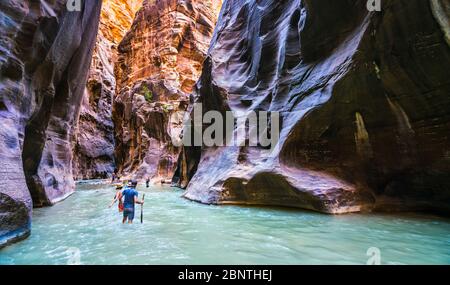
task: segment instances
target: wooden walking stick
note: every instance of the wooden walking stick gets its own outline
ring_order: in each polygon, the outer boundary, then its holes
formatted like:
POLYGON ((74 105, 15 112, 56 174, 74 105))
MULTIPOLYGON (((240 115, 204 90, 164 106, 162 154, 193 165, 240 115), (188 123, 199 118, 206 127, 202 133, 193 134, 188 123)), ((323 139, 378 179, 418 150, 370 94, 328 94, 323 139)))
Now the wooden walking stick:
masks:
MULTIPOLYGON (((142 224, 143 222, 143 204, 141 204, 141 215, 140 218, 142 224)), ((143 202, 145 198, 145 194, 143 194, 143 198, 142 200, 143 202)))

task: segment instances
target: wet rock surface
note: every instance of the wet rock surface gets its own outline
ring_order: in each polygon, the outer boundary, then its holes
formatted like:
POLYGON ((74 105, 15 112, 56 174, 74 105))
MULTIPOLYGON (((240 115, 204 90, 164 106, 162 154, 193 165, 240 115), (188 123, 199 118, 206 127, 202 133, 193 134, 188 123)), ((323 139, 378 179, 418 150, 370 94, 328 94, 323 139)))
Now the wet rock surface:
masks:
POLYGON ((382 12, 367 12, 366 1, 329 0, 279 1, 225 0, 223 6, 202 75, 193 93, 196 102, 203 104, 203 110, 236 111, 260 110, 281 113, 281 133, 278 145, 272 150, 256 147, 183 147, 173 181, 187 190, 185 197, 204 203, 221 204, 257 204, 291 206, 333 214, 372 210, 423 210, 450 213, 450 142, 448 134, 450 130, 450 80, 447 75, 450 64, 450 47, 448 43, 448 5, 443 1, 401 0, 383 2, 382 12))
POLYGON ((19 200, 15 200, 9 196, 3 193, 0 193, 0 239, 0 249, 5 246, 11 243, 16 242, 25 238, 30 234, 30 214, 29 209, 26 204, 19 200))
POLYGON ((115 126, 115 151, 117 167, 120 176, 128 175, 146 179, 150 178, 153 182, 170 181, 175 169, 179 151, 173 144, 170 136, 180 134, 182 117, 177 115, 177 111, 185 110, 189 102, 189 95, 201 72, 202 64, 208 49, 221 4, 220 0, 197 1, 163 0, 159 1, 144 1, 143 7, 137 14, 132 27, 119 46, 119 56, 115 69, 117 84, 113 110, 113 119, 115 126))
POLYGON ((0 244, 25 236, 29 233, 31 211, 32 207, 50 205, 66 197, 75 190, 72 173, 72 140, 74 123, 77 118, 91 59, 97 31, 101 5, 101 1, 87 1, 80 12, 67 12, 65 0, 54 1, 50 4, 44 1, 10 1, 0 1, 0 125, 0 162, 2 166, 0 173, 0 244))
POLYGON ((114 125, 112 119, 112 106, 115 95, 116 82, 114 72, 114 68, 118 55, 117 47, 131 26, 136 12, 142 6, 142 0, 111 0, 103 2, 100 22, 100 26, 87 85, 84 94, 80 112, 80 116, 77 124, 74 145, 74 153, 73 172, 75 179, 86 179, 105 178, 111 176, 115 169, 114 148, 114 125))

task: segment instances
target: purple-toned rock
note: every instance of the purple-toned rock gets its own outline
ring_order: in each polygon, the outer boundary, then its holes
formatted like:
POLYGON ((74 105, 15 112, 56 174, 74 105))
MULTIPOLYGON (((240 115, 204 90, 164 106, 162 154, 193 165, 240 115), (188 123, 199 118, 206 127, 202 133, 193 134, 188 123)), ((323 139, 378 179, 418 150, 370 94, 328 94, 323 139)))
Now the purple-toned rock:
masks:
POLYGON ((226 0, 223 5, 203 73, 194 92, 196 102, 203 104, 203 110, 281 112, 281 133, 279 143, 272 151, 259 147, 184 147, 174 179, 177 184, 188 189, 184 197, 205 203, 224 204, 257 204, 291 206, 333 214, 371 210, 428 210, 450 213, 450 100, 450 78, 448 74, 450 55, 448 19, 450 15, 448 1, 402 0, 382 1, 382 12, 368 12, 366 0, 278 1, 226 0))
POLYGON ((101 4, 100 0, 87 1, 82 7, 81 11, 69 12, 66 8, 66 1, 60 0, 49 2, 43 1, 26 1, 9 0, 0 2, 0 162, 2 166, 0 170, 0 246, 29 234, 32 207, 50 205, 66 197, 73 192, 75 187, 72 174, 72 140, 74 124, 77 119, 97 33, 101 4))

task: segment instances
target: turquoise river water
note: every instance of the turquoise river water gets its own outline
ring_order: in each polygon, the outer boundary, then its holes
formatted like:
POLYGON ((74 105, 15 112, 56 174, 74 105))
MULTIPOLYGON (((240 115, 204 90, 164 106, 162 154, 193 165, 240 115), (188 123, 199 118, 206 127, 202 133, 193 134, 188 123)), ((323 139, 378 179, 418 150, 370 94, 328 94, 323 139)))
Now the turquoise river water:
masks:
POLYGON ((298 210, 274 208, 229 206, 208 206, 189 201, 181 198, 182 192, 175 188, 165 187, 139 188, 140 194, 145 191, 144 224, 139 223, 139 205, 136 212, 138 218, 133 225, 123 225, 117 207, 107 208, 115 192, 114 188, 108 185, 88 183, 78 185, 76 193, 64 201, 50 208, 34 209, 32 234, 28 239, 0 251, 0 264, 183 264, 365 264, 379 261, 383 264, 450 264, 450 220, 433 216, 398 214, 394 215, 360 214, 332 216, 298 210))

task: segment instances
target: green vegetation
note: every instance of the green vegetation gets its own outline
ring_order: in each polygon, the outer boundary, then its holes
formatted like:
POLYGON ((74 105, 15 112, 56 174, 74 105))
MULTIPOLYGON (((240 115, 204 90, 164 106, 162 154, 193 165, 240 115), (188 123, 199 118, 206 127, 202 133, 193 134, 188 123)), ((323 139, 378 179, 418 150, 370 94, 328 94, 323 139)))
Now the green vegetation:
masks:
POLYGON ((151 103, 153 100, 153 93, 149 90, 147 86, 143 85, 145 86, 143 86, 141 91, 142 91, 145 98, 147 102, 151 103))

